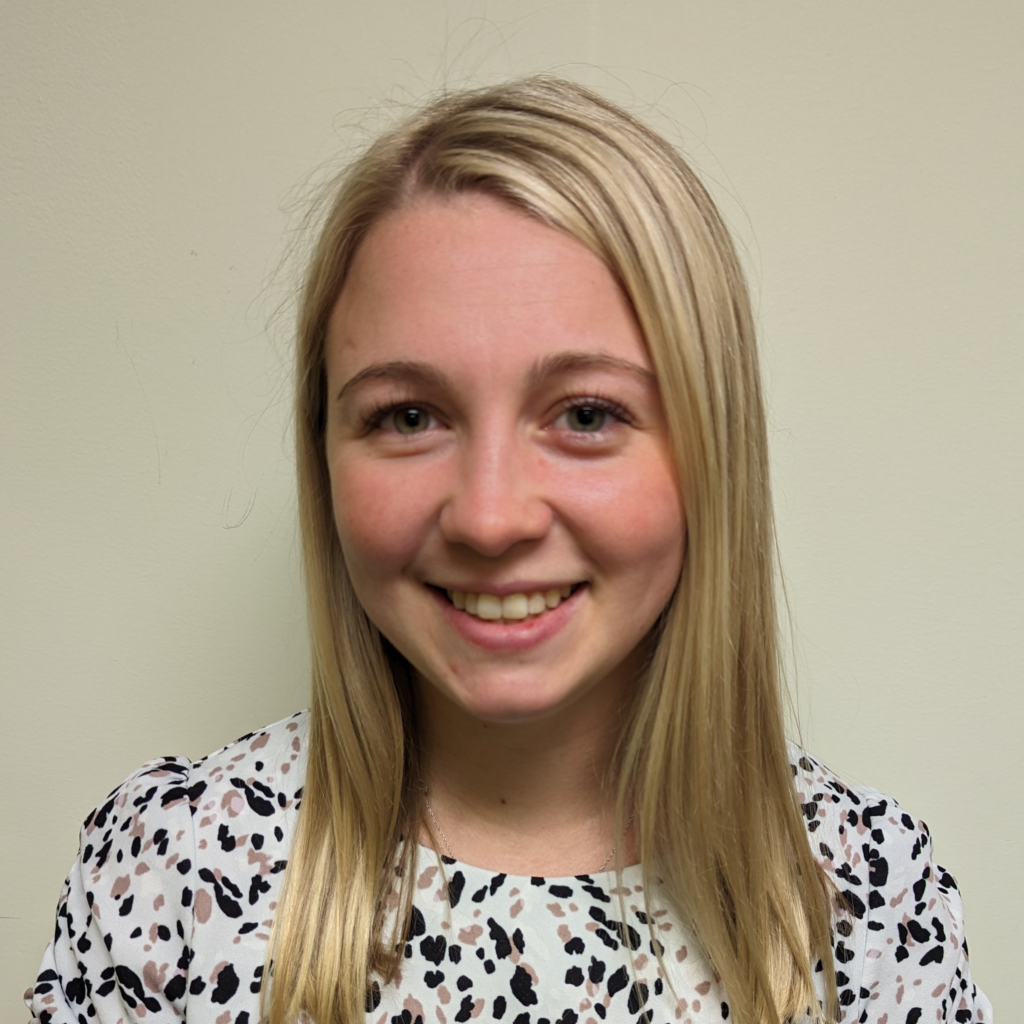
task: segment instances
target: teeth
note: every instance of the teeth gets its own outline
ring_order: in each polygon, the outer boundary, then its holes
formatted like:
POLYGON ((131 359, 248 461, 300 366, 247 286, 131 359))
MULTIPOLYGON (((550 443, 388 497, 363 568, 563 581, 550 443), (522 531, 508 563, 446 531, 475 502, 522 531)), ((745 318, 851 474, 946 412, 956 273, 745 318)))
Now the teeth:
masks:
POLYGON ((467 592, 456 590, 446 590, 448 598, 456 608, 487 621, 507 620, 512 621, 520 621, 540 614, 547 610, 555 608, 573 592, 571 585, 538 592, 509 594, 503 598, 491 594, 467 592))
POLYGON ((517 620, 525 619, 529 613, 529 599, 525 594, 519 593, 504 597, 501 602, 501 613, 503 618, 517 620))

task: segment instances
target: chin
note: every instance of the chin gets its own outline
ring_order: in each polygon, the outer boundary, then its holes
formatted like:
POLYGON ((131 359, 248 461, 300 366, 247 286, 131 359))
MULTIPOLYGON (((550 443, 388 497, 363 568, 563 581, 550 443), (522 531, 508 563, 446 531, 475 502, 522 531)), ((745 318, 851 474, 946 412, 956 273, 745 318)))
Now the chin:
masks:
POLYGON ((503 680, 499 683, 483 683, 478 687, 453 689, 449 686, 438 687, 445 696, 459 706, 465 713, 478 720, 496 724, 514 724, 540 720, 556 713, 571 702, 571 694, 563 691, 556 692, 542 685, 532 685, 528 682, 503 680))

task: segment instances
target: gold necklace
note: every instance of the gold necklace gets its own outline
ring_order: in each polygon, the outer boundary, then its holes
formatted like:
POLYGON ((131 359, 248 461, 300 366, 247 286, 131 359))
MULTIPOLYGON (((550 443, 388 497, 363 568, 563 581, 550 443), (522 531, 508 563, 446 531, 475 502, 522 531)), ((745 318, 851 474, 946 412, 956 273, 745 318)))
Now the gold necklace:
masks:
MULTIPOLYGON (((439 823, 428 799, 426 786, 422 788, 424 805, 436 831, 441 840, 447 854, 453 861, 457 859, 444 832, 439 823)), ((603 872, 613 856, 617 847, 616 843, 601 865, 594 874, 603 872)), ((634 813, 632 811, 622 835, 623 839, 634 822, 634 813)))

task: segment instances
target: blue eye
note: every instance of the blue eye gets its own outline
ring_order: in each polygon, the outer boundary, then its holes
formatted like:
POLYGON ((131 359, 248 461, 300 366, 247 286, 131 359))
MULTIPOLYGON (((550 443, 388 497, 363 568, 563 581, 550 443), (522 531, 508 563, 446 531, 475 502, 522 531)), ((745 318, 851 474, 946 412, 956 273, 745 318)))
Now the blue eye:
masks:
POLYGON ((592 405, 579 405, 568 409, 565 414, 569 428, 574 431, 585 432, 596 432, 601 430, 605 425, 608 414, 606 410, 592 405))

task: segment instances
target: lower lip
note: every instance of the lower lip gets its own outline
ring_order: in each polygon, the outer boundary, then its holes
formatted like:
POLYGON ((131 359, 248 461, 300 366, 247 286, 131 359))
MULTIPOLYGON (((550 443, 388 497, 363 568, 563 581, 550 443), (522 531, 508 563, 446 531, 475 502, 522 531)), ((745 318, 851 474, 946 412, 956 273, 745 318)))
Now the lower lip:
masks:
POLYGON ((430 590, 447 622, 467 641, 479 647, 491 650, 515 652, 528 650, 543 643, 561 631, 568 622, 587 588, 585 584, 576 588, 568 598, 563 599, 557 607, 525 620, 500 622, 484 620, 455 608, 444 594, 435 589, 430 590))

